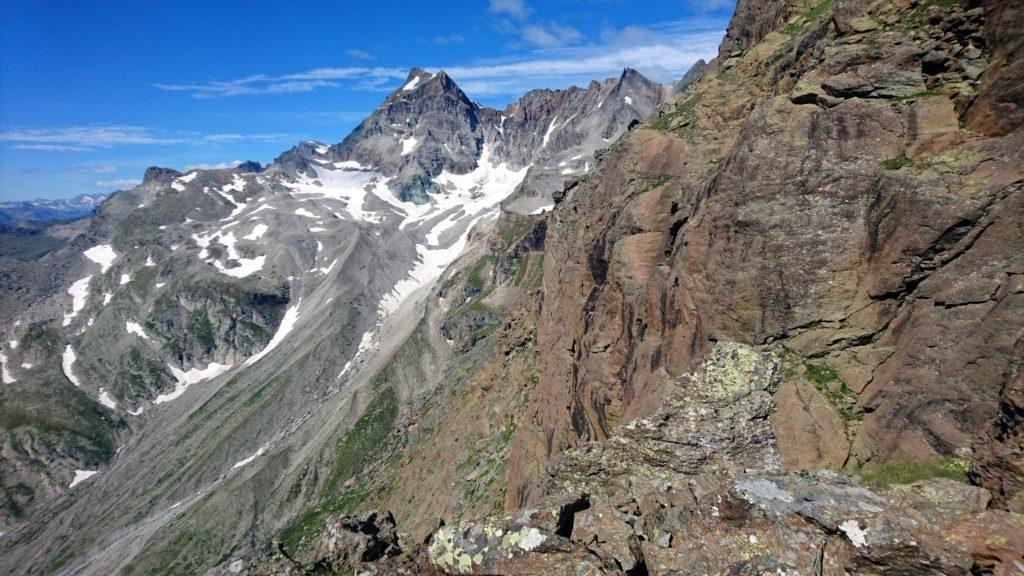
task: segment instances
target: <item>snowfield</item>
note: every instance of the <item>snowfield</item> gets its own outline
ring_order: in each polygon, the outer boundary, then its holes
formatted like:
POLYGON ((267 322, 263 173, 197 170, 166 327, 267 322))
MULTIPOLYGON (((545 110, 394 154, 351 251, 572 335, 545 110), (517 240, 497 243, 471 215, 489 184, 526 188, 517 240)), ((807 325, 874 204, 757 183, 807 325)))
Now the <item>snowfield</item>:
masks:
POLYGON ((85 257, 101 266, 101 273, 105 273, 110 268, 117 256, 111 245, 97 245, 83 252, 85 257))
POLYGON ((72 298, 72 311, 64 315, 62 326, 69 326, 73 320, 81 310, 85 307, 88 297, 88 288, 92 277, 91 275, 83 278, 73 283, 67 292, 72 298))

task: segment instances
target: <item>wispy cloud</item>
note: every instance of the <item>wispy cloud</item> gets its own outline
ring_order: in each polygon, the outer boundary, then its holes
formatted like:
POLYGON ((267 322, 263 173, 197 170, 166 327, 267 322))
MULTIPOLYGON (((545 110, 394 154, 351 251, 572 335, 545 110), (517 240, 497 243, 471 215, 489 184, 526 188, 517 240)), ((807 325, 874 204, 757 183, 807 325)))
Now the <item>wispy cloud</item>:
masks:
POLYGON ((79 126, 48 128, 14 128, 0 134, 0 142, 12 142, 14 148, 36 150, 68 152, 127 145, 157 144, 162 145, 185 143, 184 139, 163 137, 143 127, 124 125, 102 125, 98 126, 79 126))
POLYGON ((139 181, 135 179, 114 179, 112 180, 104 180, 93 182, 94 186, 98 188, 113 189, 125 189, 133 187, 139 184, 139 181))
POLYGON ((549 23, 546 25, 534 25, 526 26, 523 30, 523 39, 536 46, 543 48, 553 48, 577 44, 581 41, 582 35, 579 31, 569 26, 564 26, 553 23, 549 23))
POLYGON ((92 148, 77 146, 58 145, 48 144, 15 144, 11 148, 22 150, 50 151, 53 152, 76 152, 90 150, 92 148))
POLYGON ((524 0, 490 0, 489 9, 492 13, 498 14, 507 15, 519 20, 525 19, 533 11, 524 0))
POLYGON ((274 142, 289 142, 298 139, 294 135, 283 133, 244 134, 232 133, 225 133, 223 134, 213 134, 202 137, 205 142, 218 143, 243 141, 274 142))
POLYGON ((263 94, 276 94, 306 92, 325 87, 341 87, 341 81, 355 82, 357 88, 368 89, 376 88, 395 79, 404 79, 408 71, 397 68, 368 67, 340 67, 336 68, 321 68, 300 73, 276 76, 264 75, 255 75, 233 80, 186 83, 181 84, 161 83, 153 85, 158 89, 191 93, 195 98, 211 98, 263 94))
POLYGON ((462 34, 458 33, 452 33, 447 35, 435 37, 432 41, 436 44, 441 45, 447 45, 459 43, 464 42, 466 39, 462 34))
POLYGON ((629 30, 609 31, 601 44, 592 44, 540 51, 525 57, 472 65, 447 67, 446 71, 455 79, 466 92, 476 97, 484 97, 519 94, 536 87, 557 87, 572 83, 581 84, 593 79, 601 79, 618 74, 623 68, 631 67, 660 82, 667 82, 680 78, 697 59, 713 57, 723 33, 719 29, 690 32, 633 28, 629 30), (624 35, 643 38, 642 42, 618 42, 624 35))
MULTIPOLYGON (((530 41, 537 49, 507 58, 445 66, 425 66, 432 70, 444 69, 472 96, 481 98, 514 95, 539 87, 562 87, 617 75, 623 68, 631 67, 658 81, 666 82, 678 79, 700 58, 709 59, 715 55, 723 33, 721 20, 691 19, 646 27, 635 26, 605 29, 596 41, 588 42, 573 28, 551 24, 521 27, 521 31, 535 28, 530 41)), ((206 98, 279 93, 294 89, 313 90, 319 87, 340 87, 377 90, 392 88, 407 76, 407 68, 365 67, 342 67, 338 68, 322 68, 280 76, 258 75, 234 80, 184 84, 160 84, 158 88, 187 92, 198 98, 206 98)), ((509 7, 499 1, 502 12, 507 14, 509 7)))
POLYGON ((113 173, 118 171, 117 166, 107 165, 101 166, 74 166, 67 169, 67 172, 83 174, 92 174, 113 173))
POLYGON ((376 57, 364 50, 358 49, 347 49, 346 53, 349 57, 361 60, 370 61, 376 60, 376 57))
MULTIPOLYGON (((296 140, 297 136, 281 133, 238 134, 234 133, 204 135, 186 132, 169 133, 139 126, 121 125, 100 125, 94 126, 45 127, 41 128, 14 128, 0 134, 0 142, 9 142, 14 149, 63 152, 77 152, 126 146, 145 145, 210 145, 242 141, 275 142, 288 142, 296 140)), ((115 167, 95 167, 79 166, 70 170, 79 173, 99 173, 116 171, 115 167)))
POLYGON ((211 169, 217 169, 234 168, 243 162, 240 160, 234 160, 230 162, 223 162, 215 164, 199 163, 186 166, 183 170, 188 171, 198 169, 202 169, 206 170, 211 169))

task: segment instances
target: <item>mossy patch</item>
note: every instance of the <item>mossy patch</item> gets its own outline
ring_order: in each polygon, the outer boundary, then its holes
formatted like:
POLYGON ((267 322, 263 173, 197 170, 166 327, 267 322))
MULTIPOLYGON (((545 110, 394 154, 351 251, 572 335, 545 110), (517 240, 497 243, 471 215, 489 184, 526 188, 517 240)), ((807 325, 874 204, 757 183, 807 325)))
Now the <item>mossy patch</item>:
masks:
POLYGON ((815 6, 793 19, 780 30, 781 33, 792 37, 801 34, 809 27, 809 25, 828 12, 838 0, 823 0, 815 6))
POLYGON ((859 407, 854 392, 841 379, 837 371, 826 364, 818 364, 804 362, 805 369, 804 376, 825 398, 840 414, 845 421, 863 420, 863 414, 859 407))
POLYGON ((913 165, 913 161, 903 154, 901 154, 893 158, 890 158, 880 163, 880 168, 890 171, 913 165))
POLYGON ((687 137, 697 135, 697 130, 692 126, 696 119, 696 108, 701 100, 702 95, 698 92, 680 104, 672 111, 652 121, 648 126, 652 129, 664 132, 669 132, 674 131, 679 134, 687 137))
POLYGON ((865 470, 860 473, 863 482, 871 487, 879 489, 892 484, 910 484, 920 481, 935 478, 946 478, 962 482, 967 482, 970 463, 966 458, 949 457, 941 459, 924 461, 906 461, 882 464, 878 466, 865 470))
POLYGON ((819 384, 824 384, 839 380, 839 376, 836 370, 825 364, 819 364, 805 363, 806 370, 805 375, 812 383, 819 384))

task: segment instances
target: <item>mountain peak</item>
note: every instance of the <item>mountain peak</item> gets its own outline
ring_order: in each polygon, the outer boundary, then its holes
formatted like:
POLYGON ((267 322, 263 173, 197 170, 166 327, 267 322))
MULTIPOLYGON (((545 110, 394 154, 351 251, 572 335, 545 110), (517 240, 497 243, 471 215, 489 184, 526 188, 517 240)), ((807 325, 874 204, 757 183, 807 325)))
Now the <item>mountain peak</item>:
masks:
POLYGON ((182 175, 181 173, 173 169, 164 167, 152 166, 147 168, 144 174, 143 183, 158 182, 168 182, 182 175))

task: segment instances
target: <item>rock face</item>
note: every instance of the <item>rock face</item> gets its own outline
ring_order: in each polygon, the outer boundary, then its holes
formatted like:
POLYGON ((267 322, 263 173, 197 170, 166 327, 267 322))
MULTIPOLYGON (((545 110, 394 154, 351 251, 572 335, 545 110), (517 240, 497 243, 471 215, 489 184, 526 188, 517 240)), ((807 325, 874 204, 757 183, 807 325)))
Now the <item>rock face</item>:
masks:
MULTIPOLYGON (((1021 104, 1005 83, 985 80, 1021 68, 1019 53, 986 40, 1019 14, 1019 5, 909 2, 861 3, 741 2, 718 57, 704 78, 605 153, 595 173, 568 189, 549 222, 546 242, 544 300, 538 327, 541 375, 526 422, 513 442, 509 507, 529 504, 545 494, 545 478, 529 465, 590 441, 605 439, 618 425, 657 413, 681 376, 718 340, 773 346, 784 365, 771 421, 783 465, 789 469, 865 469, 947 458, 970 460, 978 435, 1015 408, 1003 398, 1014 373, 1014 351, 1024 333, 1024 295, 1020 292, 1023 135, 1012 119, 1021 104), (998 100, 1005 103, 1007 125, 972 129, 969 124, 998 100)), ((989 437, 1009 438, 1011 423, 989 437)))

